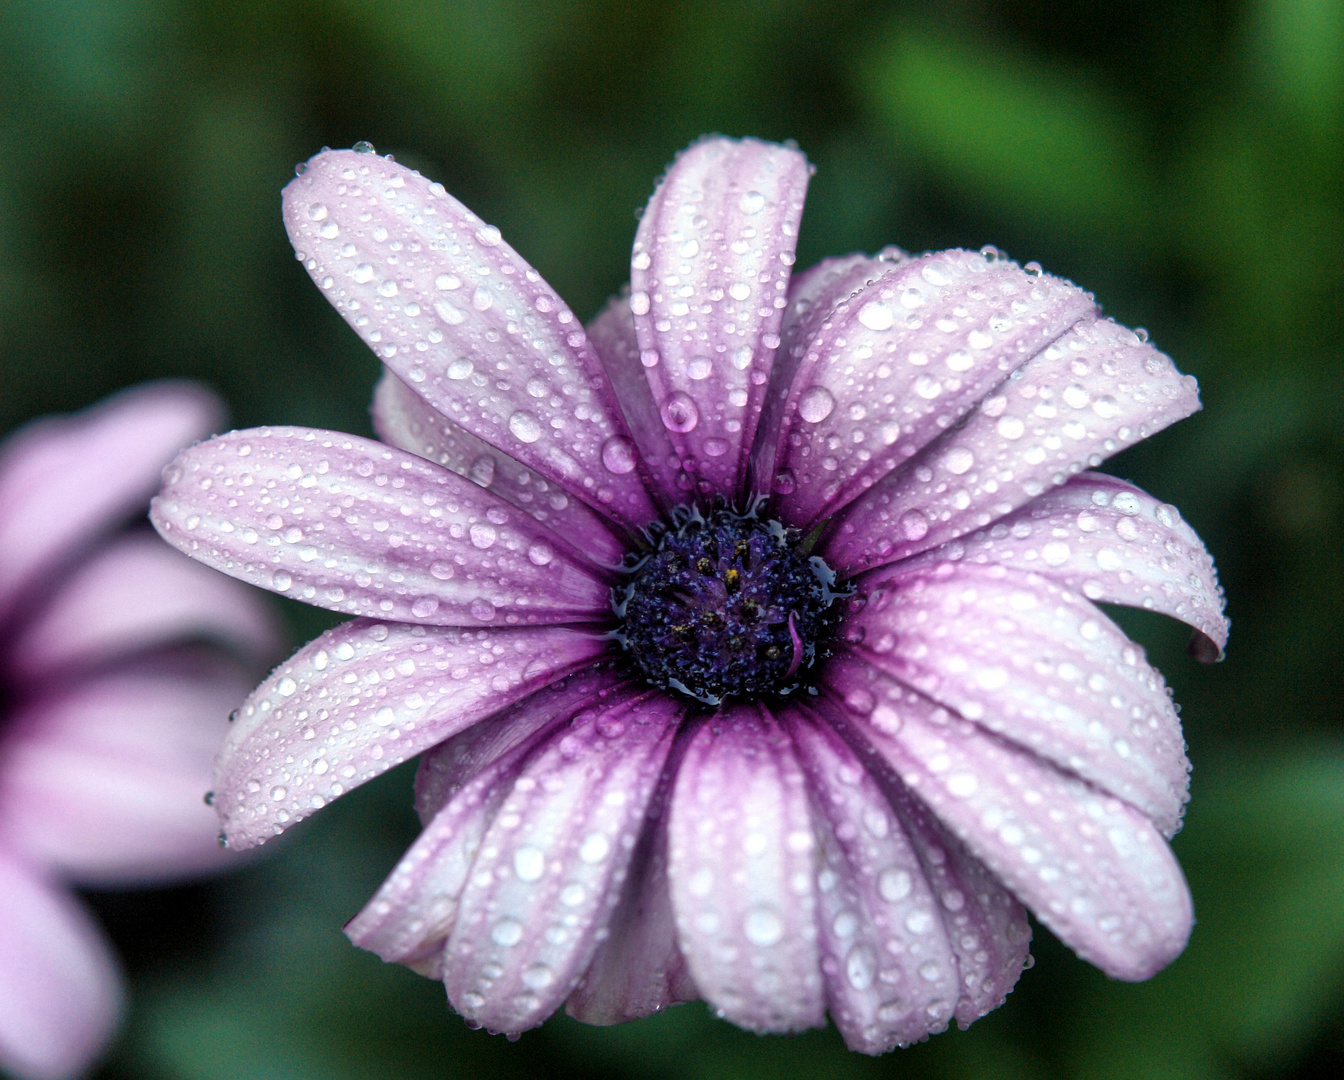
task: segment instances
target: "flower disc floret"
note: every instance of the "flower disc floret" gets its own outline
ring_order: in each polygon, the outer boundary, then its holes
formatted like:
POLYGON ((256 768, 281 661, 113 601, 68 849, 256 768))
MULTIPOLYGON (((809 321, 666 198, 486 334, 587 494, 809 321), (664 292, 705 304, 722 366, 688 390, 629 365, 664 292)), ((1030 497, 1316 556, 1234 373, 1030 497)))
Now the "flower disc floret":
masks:
POLYGON ((830 654, 829 643, 839 614, 830 584, 835 577, 819 557, 808 558, 800 548, 801 533, 778 522, 719 508, 706 515, 683 506, 673 513, 673 525, 656 531, 656 550, 636 562, 630 582, 613 590, 613 606, 623 622, 617 636, 636 665, 655 686, 679 691, 707 704, 793 693, 803 685, 810 668, 830 654))

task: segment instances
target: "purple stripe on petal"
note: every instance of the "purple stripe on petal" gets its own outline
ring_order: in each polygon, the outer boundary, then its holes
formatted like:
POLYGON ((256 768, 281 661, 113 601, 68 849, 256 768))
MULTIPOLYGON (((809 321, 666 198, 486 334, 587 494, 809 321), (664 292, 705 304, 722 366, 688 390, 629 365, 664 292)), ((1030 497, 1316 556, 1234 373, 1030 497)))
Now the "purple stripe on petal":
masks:
POLYGON ((0 832, 28 855, 85 884, 111 885, 169 880, 221 864, 225 857, 215 841, 219 822, 201 799, 210 784, 212 762, 231 711, 246 693, 252 679, 235 663, 216 657, 200 670, 115 672, 86 680, 26 704, 9 718, 5 752, 0 768, 0 832))
POLYGON ((583 712, 561 728, 529 760, 482 841, 461 900, 458 917, 445 951, 445 983, 450 1001, 465 1017, 492 1030, 515 1033, 541 1024, 574 989, 604 935, 644 823, 647 804, 657 784, 683 712, 682 704, 654 690, 639 697, 583 712))
POLYGON ((776 492, 780 496, 791 493, 797 485, 793 472, 779 470, 781 424, 799 366, 807 352, 808 346, 821 326, 838 305, 848 300, 860 289, 907 261, 909 257, 898 249, 891 248, 874 258, 861 253, 826 259, 793 277, 790 281, 781 332, 781 345, 763 403, 751 457, 750 487, 754 493, 776 492))
POLYGON ((642 466, 646 473, 650 490, 666 510, 688 501, 691 476, 683 470, 669 431, 664 424, 645 373, 628 296, 613 298, 588 327, 589 337, 600 358, 633 440, 639 449, 637 455, 617 441, 607 448, 608 467, 633 469, 642 466))
POLYGON ((533 752, 555 728, 591 706, 594 698, 612 703, 628 702, 637 692, 618 686, 596 668, 581 671, 537 692, 427 751, 416 778, 417 806, 425 829, 370 901, 344 929, 354 944, 378 954, 385 961, 405 964, 425 975, 441 979, 444 973, 443 949, 456 919, 459 900, 482 838, 533 752))
POLYGON ((32 621, 22 627, 7 661, 15 675, 29 681, 81 666, 95 666, 141 651, 196 638, 210 638, 252 661, 274 659, 280 643, 267 603, 260 594, 182 556, 151 535, 131 535, 114 542, 63 580, 60 590, 32 621))
POLYGON ((89 915, 70 895, 45 883, 0 846, 0 981, 0 1069, 24 1080, 55 1080, 82 1075, 111 1039, 122 1010, 122 983, 107 943, 89 915))
POLYGON ((95 538, 99 532, 143 511, 144 503, 153 492, 164 464, 180 449, 216 429, 221 417, 219 401, 202 387, 190 383, 166 382, 132 388, 79 415, 40 420, 0 444, 0 567, 0 611, 44 567, 67 556, 72 548, 95 538))
POLYGON ((422 824, 427 825, 451 796, 476 773, 533 736, 560 715, 568 718, 586 706, 598 706, 605 702, 623 700, 643 690, 642 683, 633 686, 617 674, 617 665, 608 659, 600 659, 550 684, 424 752, 415 778, 415 807, 422 824))
POLYGON ((446 417, 628 526, 643 527, 656 513, 636 474, 610 471, 603 464, 603 448, 613 439, 626 437, 599 363, 580 324, 560 298, 499 235, 435 183, 392 160, 351 151, 327 151, 316 155, 284 191, 284 222, 300 259, 326 296, 387 366, 446 417))
POLYGON ((599 564, 619 565, 627 548, 612 531, 609 520, 538 473, 481 440, 431 407, 427 402, 386 368, 375 390, 371 411, 375 429, 382 441, 425 458, 468 479, 514 505, 561 536, 571 539, 584 553, 599 564))
POLYGON ((797 150, 752 140, 709 138, 691 146, 677 158, 655 191, 639 225, 633 250, 630 303, 653 397, 685 469, 696 477, 697 494, 739 495, 760 407, 776 352, 809 171, 805 157, 797 150))
POLYGON ((669 821, 669 877, 680 946, 693 980, 705 1000, 731 1022, 755 1032, 786 1032, 818 1026, 824 1021, 824 990, 817 937, 816 844, 803 776, 786 735, 762 708, 743 706, 717 713, 695 730, 678 773, 669 821))
POLYGON ((307 645, 277 669, 246 701, 217 760, 214 801, 231 846, 246 848, 265 841, 336 797, 585 664, 606 647, 597 638, 559 628, 515 630, 469 630, 379 623, 361 619, 340 625, 307 645))
POLYGON ((871 775, 834 731, 795 707, 782 715, 808 779, 815 825, 821 840, 821 869, 818 876, 817 909, 823 969, 830 1013, 850 1049, 877 1055, 946 1029, 958 997, 959 971, 948 937, 939 898, 934 895, 919 859, 888 801, 871 775))
POLYGON ((1179 867, 1161 835, 1138 810, 962 719, 871 667, 848 682, 853 724, 904 784, 1067 946, 1114 978, 1137 981, 1150 977, 1182 952, 1192 924, 1191 898, 1179 867), (852 704, 863 674, 869 696, 856 712, 852 704))
POLYGON ((1095 601, 1139 607, 1179 618, 1197 631, 1207 644, 1194 650, 1215 659, 1226 644, 1229 626, 1223 611, 1224 602, 1211 557, 1200 538, 1172 506, 1163 503, 1125 481, 1089 471, 1040 496, 986 528, 920 554, 904 564, 903 570, 951 561, 969 564, 999 564, 1038 573, 1095 601))
POLYGON ((675 1004, 696 1000, 699 996, 677 942, 676 920, 671 901, 668 873, 668 815, 676 777, 691 727, 683 725, 665 763, 659 785, 652 798, 620 903, 609 921, 609 934, 600 945, 591 964, 565 1005, 567 1014, 583 1023, 610 1025, 651 1015, 675 1004))
POLYGON ((609 615, 609 590, 598 570, 571 545, 527 514, 461 476, 401 450, 358 437, 300 428, 261 429, 223 435, 184 452, 165 472, 164 488, 152 504, 151 519, 167 541, 195 558, 240 579, 330 609, 351 614, 438 625, 534 624, 605 620, 609 615))
POLYGON ((820 552, 833 567, 847 573, 895 561, 985 526, 1110 455, 1199 410, 1196 380, 1177 371, 1168 358, 1129 330, 1109 320, 1083 322, 1033 359, 982 401, 963 426, 951 429, 853 503, 844 513, 820 552))
POLYGON ((981 254, 952 249, 896 265, 836 307, 817 327, 800 358, 784 405, 779 440, 781 465, 792 472, 796 487, 780 499, 785 515, 800 526, 835 512, 924 447, 979 402, 1007 376, 1095 310, 1091 295, 1054 277, 1028 274, 1007 260, 991 261, 981 254))
MULTIPOLYGON (((1189 767, 1177 716, 1162 676, 1144 660, 1142 650, 1087 600, 1039 576, 1015 570, 948 563, 908 575, 896 566, 862 582, 862 608, 845 627, 851 651, 963 716, 1132 803, 1170 836, 1177 830, 1187 796, 1189 767)), ((837 659, 837 678, 847 662, 837 659)))

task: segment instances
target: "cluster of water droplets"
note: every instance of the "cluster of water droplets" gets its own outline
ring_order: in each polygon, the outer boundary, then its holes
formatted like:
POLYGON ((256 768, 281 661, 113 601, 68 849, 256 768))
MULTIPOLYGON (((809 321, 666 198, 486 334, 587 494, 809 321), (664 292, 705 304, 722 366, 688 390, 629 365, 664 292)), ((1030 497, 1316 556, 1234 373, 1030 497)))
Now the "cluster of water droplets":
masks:
POLYGON ((652 517, 652 505, 618 451, 611 440, 625 438, 601 393, 600 366, 580 323, 537 273, 502 241, 499 230, 482 222, 434 182, 377 156, 336 152, 319 155, 285 193, 286 221, 299 258, 334 305, 387 366, 449 420, 526 465, 555 478, 567 491, 606 508, 633 527, 652 517))

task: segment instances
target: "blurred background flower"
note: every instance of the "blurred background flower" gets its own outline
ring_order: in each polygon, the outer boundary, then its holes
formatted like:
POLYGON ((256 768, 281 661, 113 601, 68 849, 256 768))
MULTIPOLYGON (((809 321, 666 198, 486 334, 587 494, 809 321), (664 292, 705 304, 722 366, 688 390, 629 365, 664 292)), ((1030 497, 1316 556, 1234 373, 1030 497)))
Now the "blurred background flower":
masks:
MULTIPOLYGON (((1108 463, 1109 470, 1178 505, 1216 555, 1236 629, 1227 662, 1207 670, 1184 658, 1182 631, 1144 613, 1116 613, 1174 685, 1195 767, 1192 808, 1175 848, 1188 873, 1199 919, 1187 954, 1143 986, 1110 983, 1037 931, 1037 965, 1004 1007, 972 1028, 876 1061, 845 1053, 834 1030, 790 1039, 744 1036, 691 1005, 621 1029, 589 1030, 560 1018, 513 1044, 468 1030, 446 1011, 439 987, 351 948, 340 932, 415 833, 407 771, 395 771, 303 826, 272 857, 214 884, 153 893, 93 893, 90 898, 130 964, 135 1007, 104 1077, 264 1078, 594 1076, 1270 1077, 1337 1073, 1344 1054, 1344 730, 1338 641, 1344 568, 1344 343, 1338 310, 1344 251, 1344 5, 1338 0, 1178 0, 1144 7, 1105 0, 961 0, 937 5, 853 0, 598 0, 564 5, 527 0, 10 0, 0 21, 0 431, 43 413, 78 408, 136 380, 170 374, 204 378, 227 396, 238 424, 295 423, 370 434, 366 409, 378 364, 294 264, 279 218, 279 189, 318 147, 365 140, 434 176, 505 234, 586 321, 625 280, 635 211, 675 151, 706 131, 796 140, 818 166, 803 222, 798 267, 846 249, 997 246, 1084 283, 1200 380, 1206 411, 1108 463)), ((290 619, 296 644, 327 624, 295 606, 290 619)))

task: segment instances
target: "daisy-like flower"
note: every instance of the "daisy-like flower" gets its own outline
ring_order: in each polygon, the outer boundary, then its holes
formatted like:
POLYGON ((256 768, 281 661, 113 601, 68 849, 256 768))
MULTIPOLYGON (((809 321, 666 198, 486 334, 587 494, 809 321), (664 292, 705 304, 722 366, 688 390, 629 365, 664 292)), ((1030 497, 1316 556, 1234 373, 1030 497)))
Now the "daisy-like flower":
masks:
POLYGON ((227 729, 226 716, 245 696, 258 663, 276 655, 276 625, 256 593, 182 558, 145 529, 124 528, 136 515, 142 518, 163 465, 183 446, 219 427, 220 408, 213 396, 190 384, 165 383, 129 390, 78 416, 39 420, 0 445, 0 754, 0 1070, 28 1080, 52 1080, 82 1073, 111 1037, 121 1006, 120 976, 107 942, 67 885, 116 886, 164 882, 222 866, 214 815, 202 802, 216 745, 227 729))
POLYGON ((372 409, 382 443, 325 431, 277 427, 234 433, 189 450, 170 468, 152 516, 165 537, 189 554, 241 579, 357 617, 311 643, 270 676, 244 707, 217 764, 217 805, 231 846, 256 845, 394 764, 423 753, 415 790, 424 832, 346 933, 357 944, 444 981, 452 1005, 472 1023, 513 1034, 537 1025, 562 1003, 580 1020, 611 1024, 699 996, 738 1026, 788 1032, 834 1020, 851 1048, 876 1053, 976 1019, 1002 1002, 1028 960, 1028 909, 1081 956, 1118 978, 1145 979, 1181 952, 1191 925, 1190 895, 1166 841, 1179 825, 1188 772, 1177 715, 1161 677, 1094 602, 1140 605, 1190 622, 1203 657, 1217 656, 1227 633, 1210 557, 1173 508, 1090 467, 1199 407, 1195 385, 1139 335, 1100 317, 1089 293, 990 251, 843 257, 791 274, 809 166, 796 148, 714 137, 684 151, 658 186, 636 232, 630 287, 585 329, 531 266, 439 185, 364 148, 316 155, 284 192, 284 217, 302 265, 387 367, 372 409))

